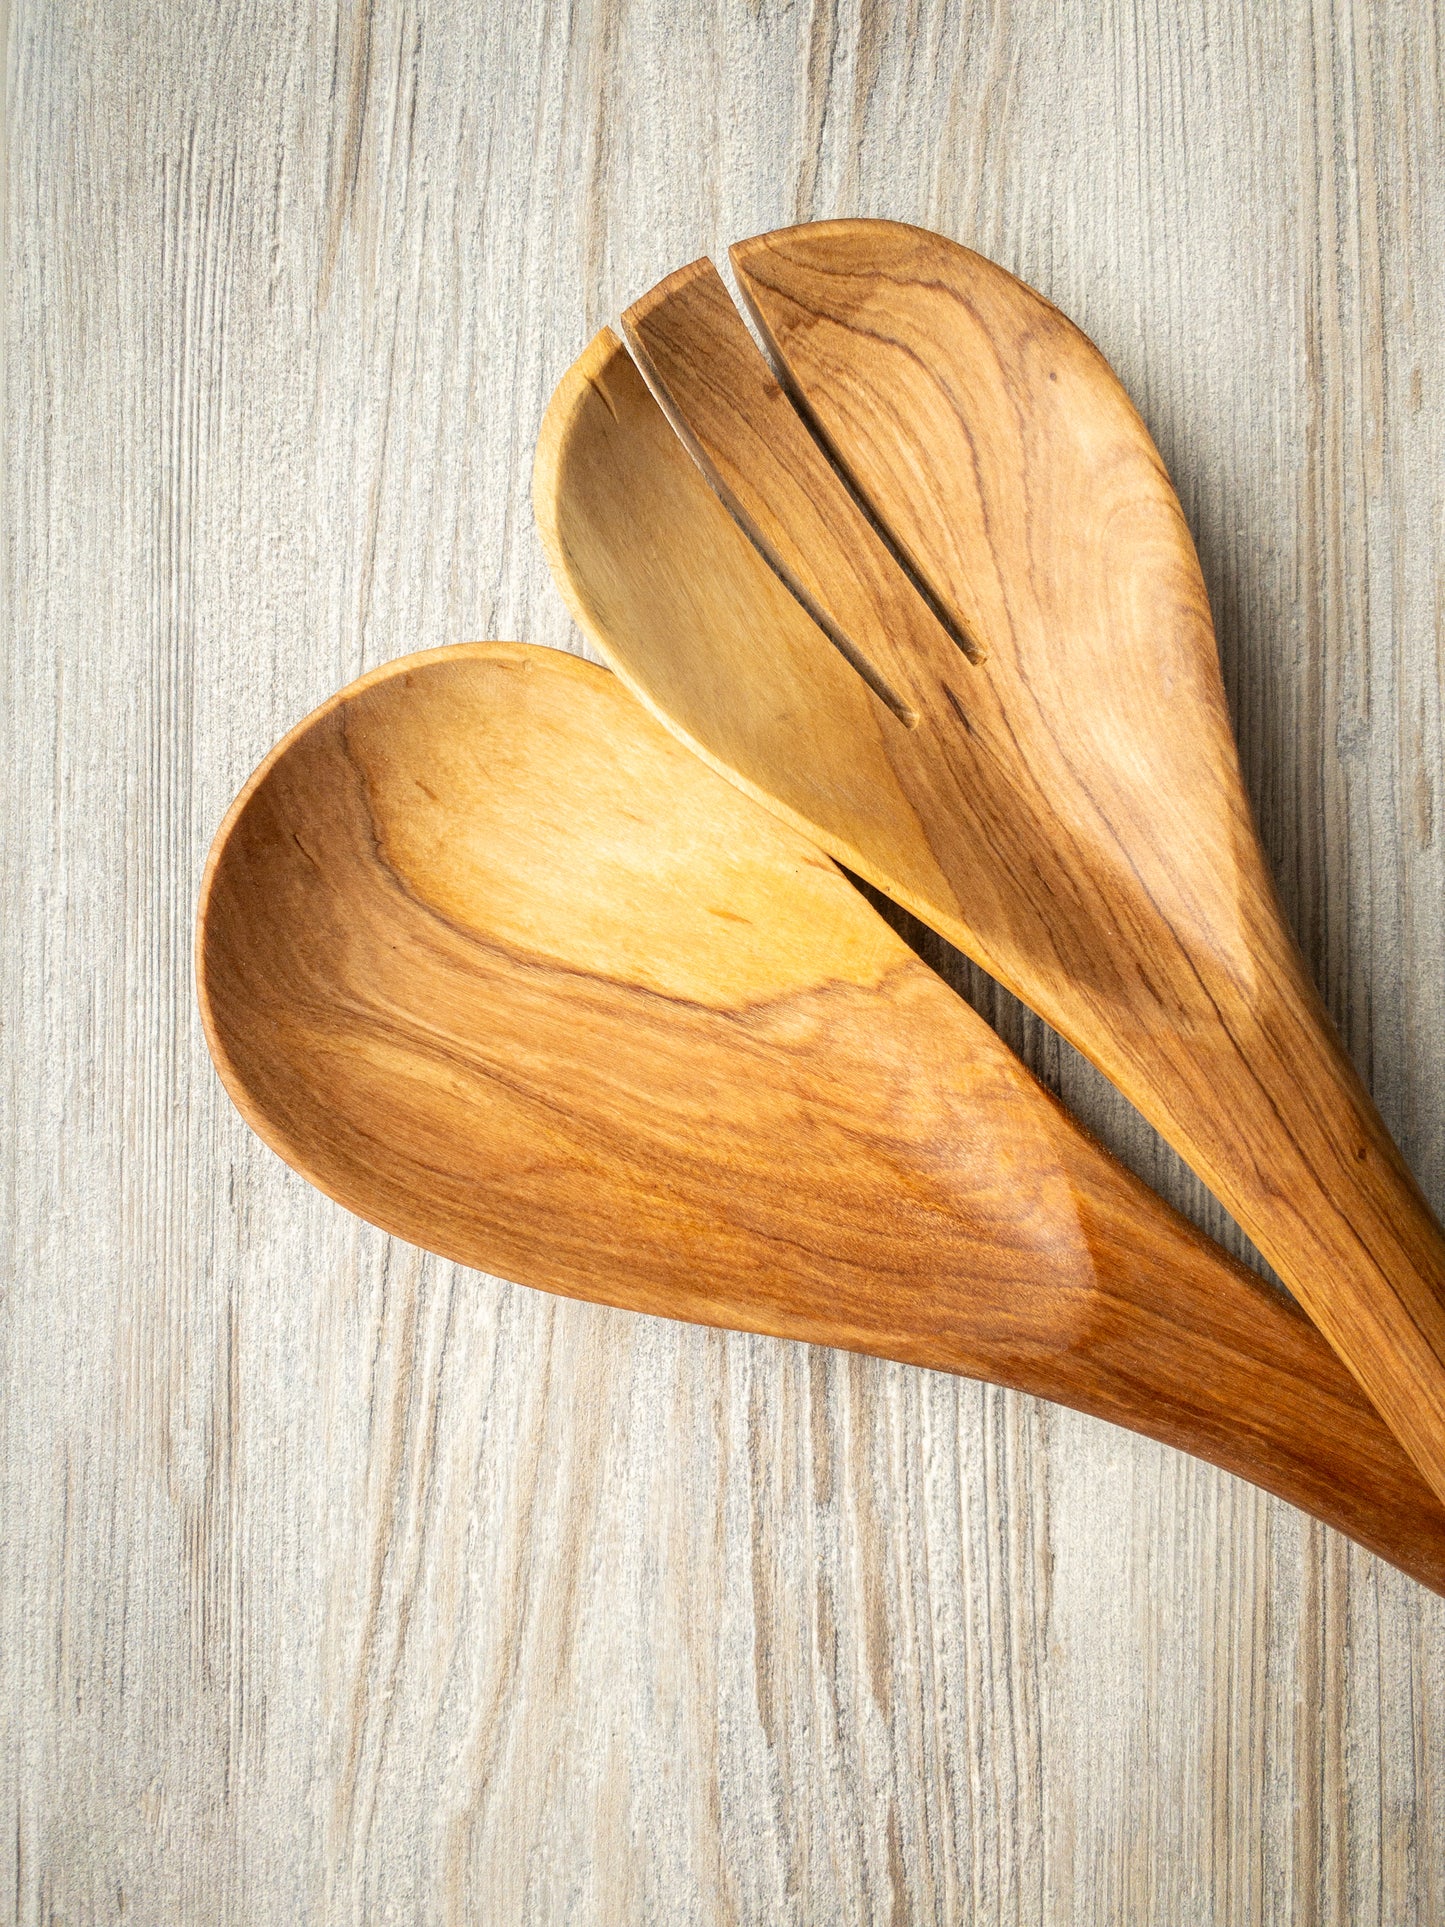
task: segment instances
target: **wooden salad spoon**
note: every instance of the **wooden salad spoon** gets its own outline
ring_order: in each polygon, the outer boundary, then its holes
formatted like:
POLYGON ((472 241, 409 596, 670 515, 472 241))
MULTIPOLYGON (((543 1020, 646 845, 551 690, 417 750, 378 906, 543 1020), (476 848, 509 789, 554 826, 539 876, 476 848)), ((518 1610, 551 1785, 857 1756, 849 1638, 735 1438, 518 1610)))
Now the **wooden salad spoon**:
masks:
POLYGON ((1251 1236, 1353 1371, 1439 1496, 1445 1496, 1445 1238, 1341 1045, 1281 914, 1239 774, 1204 586, 1181 508, 1147 432, 1104 359, 1056 309, 1000 268, 938 236, 884 222, 846 220, 766 235, 732 250, 738 277, 821 447, 768 369, 710 263, 693 263, 628 311, 623 321, 654 396, 615 336, 604 330, 557 389, 539 441, 533 496, 553 573, 588 636, 656 714, 704 757, 982 965, 1089 1057, 1184 1156, 1251 1236))
POLYGON ((207 1040, 228 1092, 261 1138, 324 1192, 387 1230, 453 1259, 545 1289, 661 1315, 849 1348, 1022 1387, 1192 1451, 1285 1497, 1445 1593, 1445 1513, 1304 1315, 1228 1257, 1093 1143, 964 1002, 920 962, 825 856, 678 745, 607 672, 557 651, 493 642, 408 657, 356 682, 294 730, 249 781, 218 834, 204 877, 198 921, 198 982, 207 1040))

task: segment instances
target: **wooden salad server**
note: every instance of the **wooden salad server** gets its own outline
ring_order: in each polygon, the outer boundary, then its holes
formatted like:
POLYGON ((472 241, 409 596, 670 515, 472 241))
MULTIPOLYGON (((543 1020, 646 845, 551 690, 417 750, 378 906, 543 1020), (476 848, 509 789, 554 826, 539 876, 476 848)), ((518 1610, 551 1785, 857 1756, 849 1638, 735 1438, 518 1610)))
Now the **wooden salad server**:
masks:
POLYGON ((1145 428, 1098 350, 1046 301, 995 265, 937 236, 883 222, 840 221, 768 235, 732 250, 738 278, 825 453, 772 375, 709 262, 680 271, 627 313, 623 326, 665 412, 614 335, 601 334, 555 393, 539 444, 533 494, 553 573, 588 636, 656 714, 708 761, 976 960, 1087 1055, 1187 1159, 1267 1256, 1357 1377, 1438 1494, 1445 1495, 1445 1239, 1342 1047, 1283 919, 1239 774, 1204 585, 1180 506, 1145 428))
POLYGON ((199 997, 212 1056, 238 1109, 268 1144, 328 1195, 391 1232, 456 1260, 549 1290, 666 1316, 848 1348, 1022 1387, 1192 1451, 1289 1499, 1445 1593, 1445 1512, 1303 1314, 1228 1257, 1094 1144, 963 1001, 923 965, 822 853, 679 746, 607 672, 557 651, 493 642, 408 657, 357 682, 295 729, 252 777, 218 833, 202 886, 198 930, 199 997))

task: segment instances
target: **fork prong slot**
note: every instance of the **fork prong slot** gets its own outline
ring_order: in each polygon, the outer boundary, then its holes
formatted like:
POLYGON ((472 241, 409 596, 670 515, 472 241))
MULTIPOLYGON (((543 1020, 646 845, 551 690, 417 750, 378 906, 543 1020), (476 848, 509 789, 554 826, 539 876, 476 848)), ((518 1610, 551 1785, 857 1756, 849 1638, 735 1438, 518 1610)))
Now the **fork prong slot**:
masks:
POLYGON ((938 664, 940 648, 955 662, 960 640, 940 617, 845 483, 779 384, 712 263, 703 258, 674 273, 625 311, 621 323, 634 359, 666 416, 713 489, 763 559, 845 657, 901 720, 913 727, 922 708, 917 691, 929 687, 928 663, 938 664))

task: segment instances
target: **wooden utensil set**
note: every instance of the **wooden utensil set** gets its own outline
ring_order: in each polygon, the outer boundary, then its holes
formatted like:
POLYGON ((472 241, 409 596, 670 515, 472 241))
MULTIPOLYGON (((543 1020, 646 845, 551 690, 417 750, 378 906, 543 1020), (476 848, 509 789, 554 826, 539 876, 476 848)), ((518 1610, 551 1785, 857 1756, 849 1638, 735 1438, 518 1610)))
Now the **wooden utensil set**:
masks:
POLYGON ((1445 1593, 1445 1239, 1338 1041, 1279 910, 1240 779, 1204 587, 1180 506, 1146 430, 1099 352, 1047 302, 999 268, 942 237, 885 222, 844 220, 758 237, 731 252, 771 368, 710 262, 675 273, 596 338, 556 390, 538 442, 534 509, 556 582, 614 675, 554 650, 487 642, 403 658, 346 689, 272 751, 217 833, 200 896, 197 975, 208 1043, 230 1095, 262 1139, 333 1199, 419 1246, 541 1288, 682 1319, 835 1345, 1014 1385, 1184 1448, 1280 1494, 1445 1593), (1237 1264, 1104 1153, 869 906, 836 865, 845 865, 975 959, 1086 1054, 1176 1147, 1254 1239, 1310 1316, 1237 1264))

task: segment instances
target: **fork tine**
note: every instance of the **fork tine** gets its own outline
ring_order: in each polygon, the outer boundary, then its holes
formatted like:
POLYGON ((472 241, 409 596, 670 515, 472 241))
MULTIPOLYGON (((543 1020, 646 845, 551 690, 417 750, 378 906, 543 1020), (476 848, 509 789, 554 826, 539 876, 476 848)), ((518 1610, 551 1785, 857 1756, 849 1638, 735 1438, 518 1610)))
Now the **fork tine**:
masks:
POLYGON ((939 643, 956 643, 973 663, 983 661, 983 646, 958 625, 941 619, 940 606, 900 559, 889 540, 854 494, 773 374, 710 260, 700 259, 670 276, 625 311, 621 321, 629 346, 657 400, 733 516, 771 566, 848 657, 874 663, 885 682, 908 698, 920 662, 936 657, 939 643))

